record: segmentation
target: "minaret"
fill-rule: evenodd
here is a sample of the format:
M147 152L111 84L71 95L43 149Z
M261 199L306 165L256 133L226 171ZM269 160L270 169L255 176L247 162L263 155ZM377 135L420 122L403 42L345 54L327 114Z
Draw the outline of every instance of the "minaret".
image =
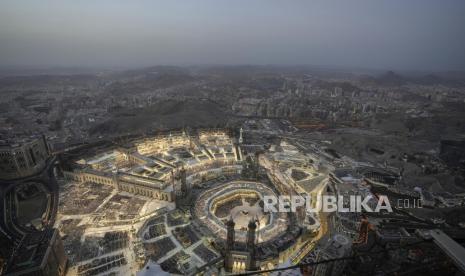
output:
M180 176L179 174L181 181L181 191L183 196L187 195L188 191L186 175L186 171L184 167L185 166L183 166L180 171Z
M233 250L234 249L235 237L235 229L234 231L235 224L231 216L227 223L226 222L227 230L227 247L229 250Z
M235 224L231 216L227 222L226 221L227 231L227 237L225 255L225 264L224 264L226 271L231 272L232 272L233 265L233 261L231 251L234 250L235 244L235 229L234 231Z
M255 235L257 227L256 223L254 219L251 219L248 225L247 242L247 249L250 253L250 257L249 266L247 270L251 271L256 270L255 251Z
M239 144L242 144L243 142L243 130L241 126L240 131L239 141L238 139Z
M175 187L175 181L174 172L175 171L171 170L171 186L173 190L173 195L176 200L177 198Z

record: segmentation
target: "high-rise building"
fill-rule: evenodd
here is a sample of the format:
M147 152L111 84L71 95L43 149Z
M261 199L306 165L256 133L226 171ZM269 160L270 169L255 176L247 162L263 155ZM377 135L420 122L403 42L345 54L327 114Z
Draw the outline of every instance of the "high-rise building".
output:
M16 191L18 187L25 185L33 185L40 186L43 190L48 191L49 195L47 202L46 214L43 217L43 225L53 225L58 205L58 187L56 181L54 170L54 159L51 155L46 141L44 136L40 136L7 142L0 146L0 196L2 207L2 221L0 225L4 232L17 239L27 232L18 225L15 219L18 207Z
M7 180L27 177L39 173L46 167L50 154L49 148L44 136L37 137L30 137L19 140L11 141L3 141L0 145L0 179Z
M54 229L48 229L42 232L26 234L18 245L14 249L12 255L7 264L4 273L5 276L12 275L35 275L39 276L58 275L60 276L65 274L67 262L66 254L65 254L62 241L59 234L58 230Z
M8 249L0 251L3 256L5 251L9 253L1 258L7 261L3 272L7 275L63 275L65 268L63 264L66 260L63 248L57 231L52 229L58 208L58 187L55 176L54 167L55 159L51 154L44 136L40 136L10 141L3 141L0 145L0 201L1 209L0 230L7 241ZM47 192L46 207L43 211L41 223L36 224L35 227L19 222L17 215L21 206L18 196L22 189L34 186L42 192Z

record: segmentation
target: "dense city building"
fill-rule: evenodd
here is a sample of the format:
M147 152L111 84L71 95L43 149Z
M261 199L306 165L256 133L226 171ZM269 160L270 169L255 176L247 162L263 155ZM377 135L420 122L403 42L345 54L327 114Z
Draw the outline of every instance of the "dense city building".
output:
M150 273L178 275L228 275L244 273L260 273L298 275L389 275L403 271L453 274L462 272L465 218L463 214L465 191L463 184L461 128L463 96L459 87L420 85L411 79L392 84L400 76L392 72L367 80L357 76L308 70L251 68L187 69L155 67L140 71L102 74L78 81L73 74L49 86L23 86L13 79L8 89L0 87L6 96L0 132L0 178L2 201L0 264L5 275L146 275ZM318 208L326 205L325 197L337 198L336 209L326 212ZM372 212L363 208L375 210L384 197L388 199L390 208ZM275 198L277 211L267 209L270 198ZM166 87L152 88L154 80L167 82ZM447 128L442 126L447 108L454 109L447 116ZM9 88L22 96L12 97ZM187 81L179 85L178 78ZM30 133L45 133L39 137Z

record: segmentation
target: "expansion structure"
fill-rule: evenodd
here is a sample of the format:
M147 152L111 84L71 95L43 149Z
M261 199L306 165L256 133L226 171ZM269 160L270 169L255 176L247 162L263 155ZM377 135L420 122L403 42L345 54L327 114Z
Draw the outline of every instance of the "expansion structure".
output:
M177 192L179 196L186 192L186 181L198 183L200 181L215 177L219 175L228 175L237 173L240 168L237 163L241 160L241 154L238 146L234 144L226 132L218 130L211 130L207 131L200 131L196 137L184 132L170 132L150 138L133 141L116 147L112 150L93 156L78 160L71 166L71 170L65 170L64 175L66 179L79 182L91 182L113 186L118 190L166 201L174 201ZM175 190L177 182L181 183L179 189ZM186 179L186 174L189 174L189 180Z

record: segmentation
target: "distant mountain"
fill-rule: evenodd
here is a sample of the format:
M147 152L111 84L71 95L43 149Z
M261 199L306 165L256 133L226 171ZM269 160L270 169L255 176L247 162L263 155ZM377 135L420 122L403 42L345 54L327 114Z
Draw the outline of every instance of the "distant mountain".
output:
M74 75L38 75L16 76L12 76L0 77L0 87L4 88L8 87L25 86L39 86L62 85L82 85L90 82L94 82L98 80L97 76L93 74L76 74Z
M117 69L102 68L72 67L30 67L10 67L0 66L0 77L26 76L55 76L78 75L91 75L100 73L105 72L110 72Z
M408 83L408 79L407 79L403 76L392 71L388 71L378 76L367 75L363 75L359 77L359 81L363 84L365 85L382 86L399 86Z
M427 75L426 75L417 79L416 82L421 84L428 85L432 85L442 83L444 82L444 79L434 74L429 74Z
M465 74L457 72L453 74L445 73L434 73L423 75L414 75L408 76L404 75L391 71L387 71L387 72L378 76L363 75L359 77L360 82L366 85L389 86L399 86L404 85L409 83L423 85L434 85L457 86L465 86Z
M144 77L152 77L158 75L189 75L190 73L188 68L175 66L150 66L152 67L147 67L135 69L119 71L111 75L114 77L121 78Z
M120 74L118 78L112 77L116 80L104 89L111 94L125 94L129 92L134 94L134 93L151 91L155 88L166 88L177 85L181 85L196 81L198 78L188 74L176 71L172 71L168 72L164 71L152 71L148 69L147 71L138 71L140 72L133 71Z
M120 108L116 110L112 113L112 118L92 128L90 132L94 134L129 133L148 132L155 130L170 129L180 128L185 126L200 127L216 127L221 125L225 125L228 120L228 115L223 108L216 103L205 99L201 100L183 100L172 99L168 100L163 100L148 107L132 109Z
M402 76L392 71L389 71L384 74L378 77L377 80L378 84L386 86L397 86L402 85L408 83L408 80Z
M465 84L465 75L455 74L450 74L444 73L439 75L437 74L430 74L414 79L414 82L418 84L427 85L434 85L455 86L464 86Z

